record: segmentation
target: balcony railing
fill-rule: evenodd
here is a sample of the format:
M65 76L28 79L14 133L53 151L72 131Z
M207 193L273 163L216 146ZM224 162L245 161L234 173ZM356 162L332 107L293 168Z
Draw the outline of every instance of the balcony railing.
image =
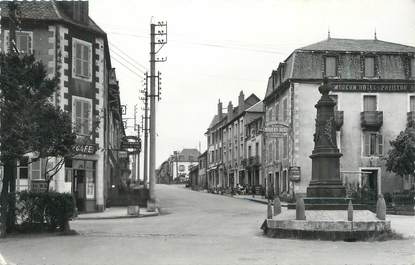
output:
M407 123L408 127L411 125L415 124L415 111L411 111L407 113Z
M262 163L261 162L259 158L259 156L250 156L247 160L247 167L251 167L258 166Z
M344 112L342 111L335 111L335 122L336 130L340 130L343 124L343 120Z
M361 126L363 130L379 130L383 123L383 112L381 111L365 111L361 112Z

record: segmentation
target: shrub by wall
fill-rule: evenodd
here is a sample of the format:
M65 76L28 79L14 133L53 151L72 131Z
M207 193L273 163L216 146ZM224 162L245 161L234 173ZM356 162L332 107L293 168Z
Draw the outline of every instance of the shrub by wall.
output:
M24 191L14 194L10 194L10 199L12 199L14 195L16 199L16 212L15 210L16 219L15 230L23 232L54 231L58 230L62 231L68 228L68 221L73 217L75 210L75 206L73 196L68 193L46 192L38 192Z

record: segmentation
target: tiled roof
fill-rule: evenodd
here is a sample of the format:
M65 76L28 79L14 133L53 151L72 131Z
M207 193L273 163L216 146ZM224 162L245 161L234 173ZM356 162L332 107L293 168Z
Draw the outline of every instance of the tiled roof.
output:
M323 51L339 51L372 52L415 52L415 47L413 47L395 43L372 39L343 39L331 38L303 47L298 50Z
M200 156L200 152L197 149L193 148L191 149L184 149L180 152L179 156L179 160L182 162L191 161L196 161L199 156Z
M249 112L264 112L264 105L262 101L259 102L254 105L250 107L245 111Z
M30 20L58 21L61 21L77 26L90 30L103 34L105 33L93 20L89 18L88 24L83 24L76 21L70 18L60 11L55 1L19 1L17 2L20 13L19 17L23 20L27 19ZM3 17L8 17L8 1L0 1L1 15Z
M208 128L212 128L213 127L221 121L219 118L220 117L216 114L212 120ZM226 115L228 114L224 113L222 115L222 119L226 118Z

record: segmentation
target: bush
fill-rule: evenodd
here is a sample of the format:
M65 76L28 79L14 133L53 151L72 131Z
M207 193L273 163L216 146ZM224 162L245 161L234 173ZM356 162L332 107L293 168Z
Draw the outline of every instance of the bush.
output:
M54 231L58 230L62 231L66 229L69 220L74 216L75 210L75 206L73 197L70 193L44 192L38 192L24 191L16 194L10 194L10 199L16 198L16 222L15 227L17 231L25 232L44 231Z

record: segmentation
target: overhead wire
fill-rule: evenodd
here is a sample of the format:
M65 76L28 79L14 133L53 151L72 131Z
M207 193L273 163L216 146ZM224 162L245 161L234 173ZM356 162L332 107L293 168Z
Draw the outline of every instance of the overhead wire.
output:
M131 60L133 62L142 68L143 68L143 70L147 71L147 67L142 64L123 51L123 50L113 43L111 42L109 42L111 45L112 46L125 56Z
M122 62L116 58L112 56L110 57L120 64L125 68L138 77L143 78L144 78L144 75L138 73L133 70L129 67L127 66Z
M147 71L145 71L138 67L133 63L132 63L127 59L114 50L110 48L110 51L114 54L118 56L120 58L125 62L131 66L133 67L140 72L144 74Z

